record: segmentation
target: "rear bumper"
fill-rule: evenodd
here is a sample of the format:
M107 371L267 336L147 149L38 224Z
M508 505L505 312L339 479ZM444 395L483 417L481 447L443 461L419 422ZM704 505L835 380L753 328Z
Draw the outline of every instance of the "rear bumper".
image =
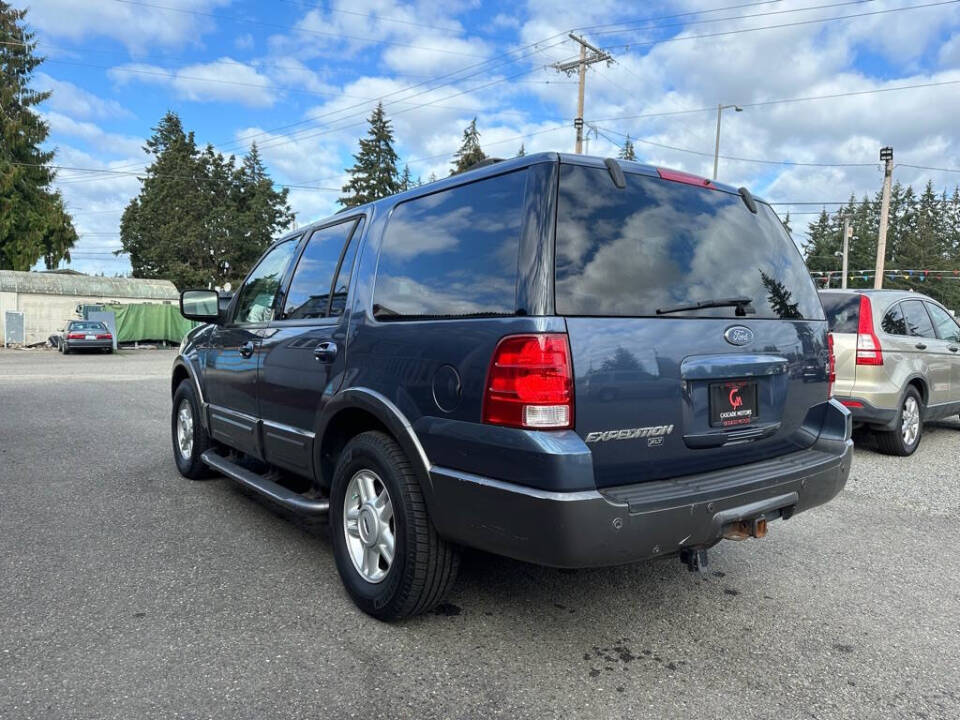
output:
M67 349L73 350L94 349L112 348L113 344L112 340L72 340L68 341L62 341Z
M434 521L440 534L455 542L541 565L573 568L612 565L677 554L682 549L712 546L722 538L724 526L739 520L755 518L784 519L833 499L845 485L852 461L851 418L839 403L833 402L821 436L811 448L770 460L715 472L601 490L553 492L498 481L434 466L430 473Z
M847 407L851 414L855 424L865 424L886 429L894 429L898 416L898 410L878 407L862 397L838 397L837 399ZM860 407L846 405L846 403L859 403Z

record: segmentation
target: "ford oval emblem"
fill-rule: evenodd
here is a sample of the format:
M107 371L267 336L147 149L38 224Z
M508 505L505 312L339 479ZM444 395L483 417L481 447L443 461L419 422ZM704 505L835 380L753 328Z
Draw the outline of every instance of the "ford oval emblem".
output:
M747 327L740 325L734 325L725 330L724 337L728 343L737 346L743 346L753 341L754 337L753 331Z

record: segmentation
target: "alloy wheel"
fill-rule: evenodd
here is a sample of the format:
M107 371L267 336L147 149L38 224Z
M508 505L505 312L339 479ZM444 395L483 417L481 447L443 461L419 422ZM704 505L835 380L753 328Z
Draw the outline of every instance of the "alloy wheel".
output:
M392 503L388 490L380 477L370 469L360 469L350 480L345 491L343 514L343 530L347 548L354 567L364 580L371 583L379 583L387 576L394 559L396 540L396 527Z
M184 460L189 461L192 456L194 437L194 421L192 407L188 399L184 398L181 402L177 412L177 442L179 451Z
M920 429L920 411L918 401L912 396L908 396L905 401L902 410L901 431L904 443L909 447L915 444L919 435Z

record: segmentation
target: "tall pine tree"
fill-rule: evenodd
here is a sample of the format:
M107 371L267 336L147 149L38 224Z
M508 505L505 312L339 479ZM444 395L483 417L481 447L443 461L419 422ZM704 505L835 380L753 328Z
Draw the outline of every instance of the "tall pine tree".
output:
M628 134L624 143L618 155L619 159L631 161L635 161L636 158L634 146Z
M460 147L455 154L451 174L452 175L465 171L475 164L487 158L479 143L480 133L477 128L477 119L475 116L468 126L464 129L462 142Z
M270 242L292 222L293 215L287 202L287 190L275 190L255 145L238 168L234 156L225 157L209 145L202 152L197 146L192 132L186 133L176 113L168 112L155 128L144 149L153 159L141 181L141 192L126 206L121 223L121 240L123 251L129 254L134 277L171 279L179 288L221 286L227 282L238 283Z
M381 102L369 117L368 137L359 140L359 151L354 155L355 163L348 171L351 176L350 181L341 189L345 194L337 201L345 207L355 207L397 193L400 189L400 180L397 169L398 157L393 147L394 139L390 122L386 116Z
M34 34L24 28L25 10L18 10L0 0L0 269L29 270L41 257L48 268L55 268L62 259L70 260L69 251L78 238L59 191L51 189L55 174L49 165L55 154L41 148L49 133L49 127L33 108L48 98L51 93L34 91L30 86L33 72L44 60L35 54Z

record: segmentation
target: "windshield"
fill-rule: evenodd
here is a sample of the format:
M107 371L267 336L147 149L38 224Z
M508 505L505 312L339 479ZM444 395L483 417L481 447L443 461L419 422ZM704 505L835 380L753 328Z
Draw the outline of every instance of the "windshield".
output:
M556 242L556 309L560 315L657 316L657 309L693 306L688 310L669 313L669 317L703 317L736 318L742 305L728 300L749 298L752 318L797 319L823 319L820 301L798 250L771 208L758 202L758 214L751 213L739 195L628 173L626 189L615 188L606 169L564 164L561 169Z

